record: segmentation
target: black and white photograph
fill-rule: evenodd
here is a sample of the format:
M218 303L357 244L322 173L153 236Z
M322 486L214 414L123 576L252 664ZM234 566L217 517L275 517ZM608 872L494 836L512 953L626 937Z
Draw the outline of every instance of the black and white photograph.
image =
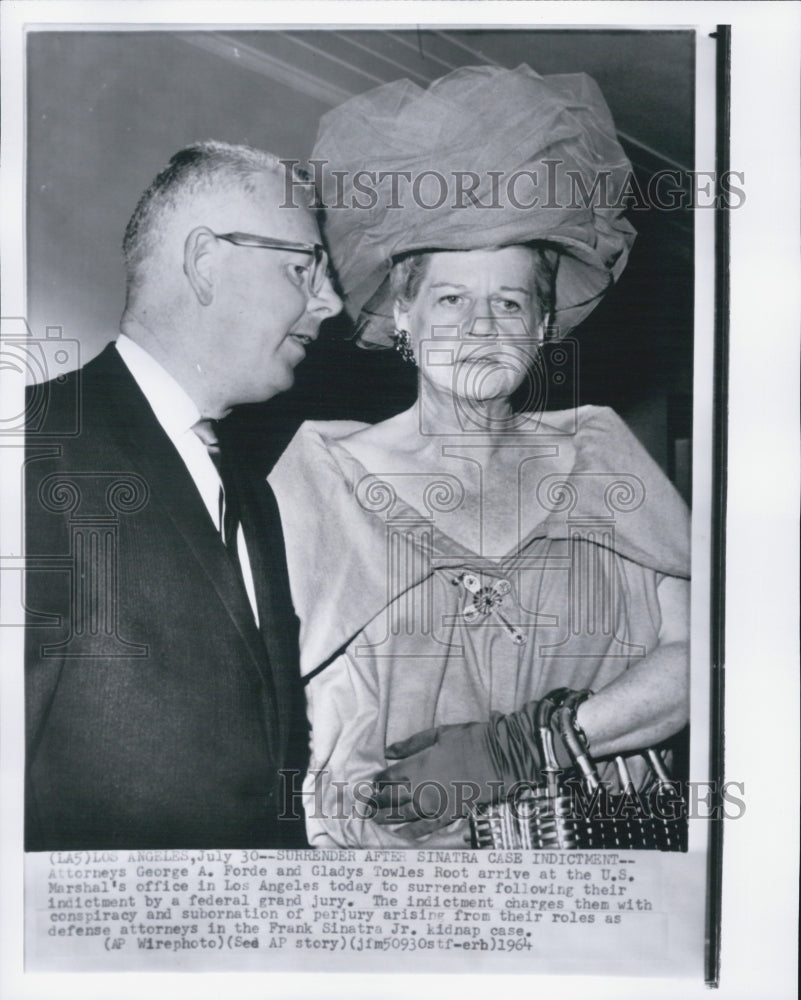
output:
M134 995L137 973L240 972L261 996L258 977L326 973L338 997L353 973L512 973L578 989L572 976L593 977L594 996L653 995L726 984L728 874L750 812L762 802L740 734L752 692L731 669L731 564L731 539L739 537L738 330L739 221L758 198L729 115L741 83L731 73L741 28L697 4L647 17L642 4L600 4L604 18L468 15L463 3L380 23L338 3L290 21L249 7L221 22L173 4L17 4L5 19L3 336L4 537L0 578L14 717L2 764L11 792L3 859L17 868L20 997L42 971L66 983L86 972L111 974ZM752 755L782 720L792 743L798 723L785 714L798 684L777 627L772 722L750 740ZM777 313L775 365L788 321Z

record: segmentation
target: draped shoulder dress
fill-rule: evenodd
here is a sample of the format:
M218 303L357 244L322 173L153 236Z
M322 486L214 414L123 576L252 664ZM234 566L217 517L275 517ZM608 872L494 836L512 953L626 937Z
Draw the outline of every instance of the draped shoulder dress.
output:
M410 847L409 839L370 821L368 804L371 777L386 765L385 746L432 726L487 719L491 711L509 712L557 687L599 690L656 647L661 623L657 587L663 576L689 577L689 517L685 505L663 473L612 409L588 406L534 416L518 461L517 493L508 500L518 506L519 540L509 552L489 555L472 551L449 536L438 521L461 500L461 485L443 457L442 473L421 475L415 494L424 498L419 510L402 499L401 473L366 469L348 451L345 440L364 425L353 422L305 422L270 475L283 521L293 602L301 623L301 658L311 730L311 766L303 787L309 842L316 847ZM418 841L421 847L464 847L468 824L463 819ZM568 436L575 456L570 472L556 475L538 470L538 457L555 453ZM641 782L646 771L632 754L632 772ZM454 454L467 442L454 437Z

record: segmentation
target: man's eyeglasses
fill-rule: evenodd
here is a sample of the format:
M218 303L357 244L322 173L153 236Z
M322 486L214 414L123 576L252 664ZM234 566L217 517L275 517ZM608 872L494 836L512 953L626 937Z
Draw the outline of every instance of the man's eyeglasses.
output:
M328 256L324 247L317 243L312 244L278 240L267 237L239 232L232 232L224 234L213 234L218 238L237 246L288 251L312 256L311 264L307 267L292 266L289 271L290 279L299 287L305 282L310 295L319 295L328 276Z

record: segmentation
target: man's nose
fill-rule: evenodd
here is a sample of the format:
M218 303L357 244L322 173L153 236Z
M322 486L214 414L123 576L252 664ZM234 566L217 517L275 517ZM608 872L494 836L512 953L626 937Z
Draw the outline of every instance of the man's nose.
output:
M343 309L343 302L334 289L330 277L327 275L319 290L310 294L307 310L314 313L321 320L337 315Z

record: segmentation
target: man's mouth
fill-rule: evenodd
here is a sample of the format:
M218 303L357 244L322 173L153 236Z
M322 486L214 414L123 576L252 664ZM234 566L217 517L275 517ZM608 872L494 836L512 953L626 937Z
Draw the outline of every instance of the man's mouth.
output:
M297 342L299 344L305 349L310 344L314 341L315 337L309 334L294 332L289 334L290 338Z

